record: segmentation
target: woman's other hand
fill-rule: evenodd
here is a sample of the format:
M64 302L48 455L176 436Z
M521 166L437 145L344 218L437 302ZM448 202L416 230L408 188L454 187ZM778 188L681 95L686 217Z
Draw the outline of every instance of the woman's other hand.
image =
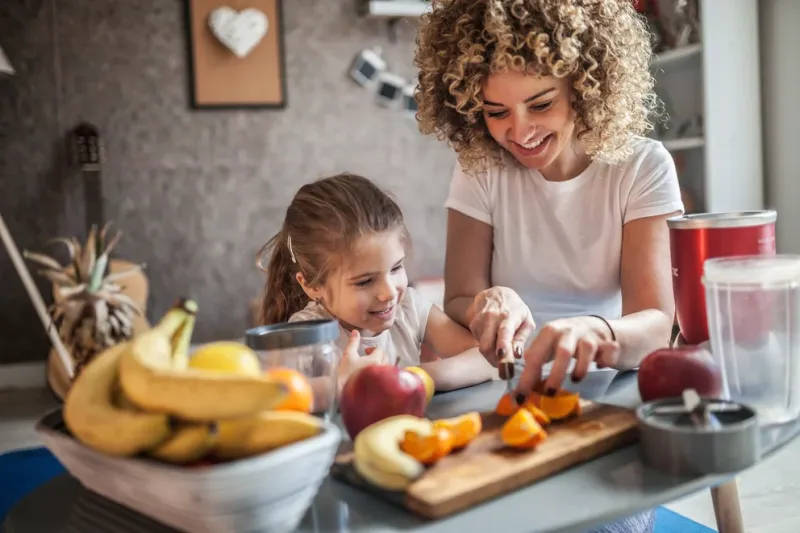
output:
M545 391L554 391L560 388L572 359L576 360L571 376L576 383L585 377L593 360L599 368L615 366L619 357L620 345L613 338L612 332L603 320L593 317L572 317L553 321L543 326L525 353L525 365L520 377L517 389L522 394L527 394L541 382L542 366L549 361L553 361L551 372L544 385Z
M509 353L513 353L516 358L522 358L523 348L527 337L534 331L535 325L530 310L516 292L506 287L493 287L480 292L475 296L472 306L473 313L469 326L471 332L479 344L480 351L490 364L497 367L500 361Z

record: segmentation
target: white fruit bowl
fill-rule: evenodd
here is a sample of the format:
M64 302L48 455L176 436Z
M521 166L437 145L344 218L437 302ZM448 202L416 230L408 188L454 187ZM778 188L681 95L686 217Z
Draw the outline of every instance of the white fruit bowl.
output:
M47 414L36 423L36 430L44 443L70 473L88 489L151 518L178 529L194 533L262 532L275 533L288 533L296 528L316 495L333 462L342 437L341 431L332 423L324 423L322 434L255 457L204 467L186 468L138 458L116 458L97 452L75 439L66 428L60 408Z

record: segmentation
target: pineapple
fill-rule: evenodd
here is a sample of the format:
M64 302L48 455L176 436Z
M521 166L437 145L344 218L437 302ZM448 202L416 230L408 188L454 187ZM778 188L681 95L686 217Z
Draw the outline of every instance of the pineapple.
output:
M65 346L72 356L76 377L94 356L111 346L130 339L134 331L134 319L141 311L135 302L123 292L124 286L120 284L125 278L142 271L144 265L135 265L123 271L107 274L110 253L119 241L121 235L118 231L112 236L108 236L108 225L98 232L96 226L91 228L86 243L82 245L76 238L57 238L52 240L65 244L69 254L69 262L63 266L51 256L25 251L23 255L30 261L41 267L40 274L54 284L54 303L49 310L54 323Z

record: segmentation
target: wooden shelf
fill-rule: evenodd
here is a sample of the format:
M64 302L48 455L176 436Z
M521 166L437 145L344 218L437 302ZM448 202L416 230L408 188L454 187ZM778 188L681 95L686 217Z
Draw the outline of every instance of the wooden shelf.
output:
M681 185L695 197L696 212L731 212L764 209L763 149L761 115L761 87L759 33L759 0L699 0L699 42L654 54L651 60L651 72L656 78L656 87L675 130L665 132L661 142L677 161ZM702 125L700 129L687 130L685 138L674 138L681 123L690 119ZM663 0L674 6L677 0Z
M664 66L671 64L682 62L682 61L700 57L702 53L702 44L698 43L682 47L665 51L659 54L654 55L650 66Z
M703 147L705 144L704 138L700 137L686 137L688 138L666 139L661 141L666 149L671 152L694 149Z
M362 7L362 15L373 18L411 18L418 17L425 13L431 9L431 3L418 0L371 0L363 2Z

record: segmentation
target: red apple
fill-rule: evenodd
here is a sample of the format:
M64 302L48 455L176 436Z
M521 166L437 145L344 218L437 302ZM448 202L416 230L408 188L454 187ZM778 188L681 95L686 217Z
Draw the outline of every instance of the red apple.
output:
M350 437L354 440L359 432L373 423L392 416L403 414L423 417L426 403L426 391L423 381L416 374L388 365L370 365L358 371L348 379L343 388L339 402L342 421Z
M694 388L701 397L719 397L722 391L722 377L720 369L707 350L694 346L679 347L658 349L645 357L638 370L638 386L641 398L645 402L662 398L680 397L685 389Z

